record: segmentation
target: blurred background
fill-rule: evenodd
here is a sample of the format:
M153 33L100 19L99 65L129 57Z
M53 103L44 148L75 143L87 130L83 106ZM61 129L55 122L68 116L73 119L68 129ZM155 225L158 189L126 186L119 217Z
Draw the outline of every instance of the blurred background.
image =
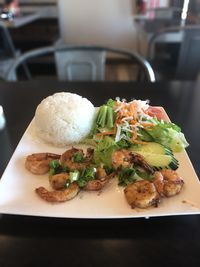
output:
M168 79L184 79L183 75L176 76L178 67L182 67L182 73L188 72L188 79L199 79L200 56L199 49L199 39L200 1L194 0L190 1L178 0L151 0L147 1L131 0L26 0L11 1L0 0L1 16L1 25L8 31L15 50L22 54L33 49L45 46L66 44L75 45L100 45L130 50L136 52L150 62L157 76L157 80ZM54 57L50 56L43 57L32 59L28 66L35 77L56 77L56 68L54 62ZM107 74L107 80L112 79L114 75L120 80L129 80L130 68L135 67L122 60L111 57L108 61L109 68ZM5 46L5 35L0 36L0 74L4 75L3 62L8 57ZM184 64L183 59L188 61L188 71L183 68ZM185 40L187 35L187 47L182 47ZM190 44L188 40L188 35L190 38ZM190 62L186 57L186 56L190 58ZM116 67L116 62L119 63Z

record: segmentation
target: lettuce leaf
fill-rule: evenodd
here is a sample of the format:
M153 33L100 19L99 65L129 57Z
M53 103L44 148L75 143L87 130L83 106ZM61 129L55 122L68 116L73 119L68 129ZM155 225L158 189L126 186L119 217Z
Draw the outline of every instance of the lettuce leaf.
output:
M155 126L145 129L149 135L153 138L154 141L163 145L167 146L172 149L173 152L179 152L181 151L189 145L185 138L184 134L181 132L181 128L175 124L170 122L160 121L156 119L154 119L154 121L156 124Z
M99 141L96 148L94 152L94 160L97 165L101 165L102 164L108 167L111 167L112 155L113 151L117 149L117 145L114 140L113 138L106 136L103 140Z

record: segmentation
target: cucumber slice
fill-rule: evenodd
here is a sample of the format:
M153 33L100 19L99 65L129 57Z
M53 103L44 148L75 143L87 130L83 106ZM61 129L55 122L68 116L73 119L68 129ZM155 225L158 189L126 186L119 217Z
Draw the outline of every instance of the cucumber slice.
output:
M139 128L138 131L138 132L140 135L141 140L144 141L149 142L153 142L154 140L152 136L145 130L143 128Z
M149 142L146 144L138 145L134 145L131 147L131 151L132 150L136 152L146 152L156 154L167 155L171 155L173 156L172 150L169 148L158 143L153 142Z
M165 169L170 169L175 170L178 168L179 164L177 160L178 159L175 159L173 155L159 154L152 153L143 151L137 151L138 154L142 155L147 163L156 170Z

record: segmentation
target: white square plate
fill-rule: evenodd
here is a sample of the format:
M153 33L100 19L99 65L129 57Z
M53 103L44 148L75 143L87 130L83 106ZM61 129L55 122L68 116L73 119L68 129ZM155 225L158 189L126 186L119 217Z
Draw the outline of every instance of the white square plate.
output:
M23 136L14 153L0 181L0 213L7 214L11 214L39 216L70 218L129 218L161 216L195 214L200 214L200 183L186 152L184 151L175 155L180 162L180 166L178 172L185 182L183 189L179 195L169 198L164 198L157 208L152 207L144 210L132 209L127 203L124 196L123 188L118 186L115 178L102 192L90 192L82 191L73 199L65 203L53 204L46 202L39 198L35 191L36 187L43 186L50 190L50 186L48 180L48 175L34 175L27 171L24 166L25 159L28 154L39 152L63 153L66 150L62 148L57 148L44 143L35 136L34 129L34 119L33 119ZM166 119L168 117L165 112Z

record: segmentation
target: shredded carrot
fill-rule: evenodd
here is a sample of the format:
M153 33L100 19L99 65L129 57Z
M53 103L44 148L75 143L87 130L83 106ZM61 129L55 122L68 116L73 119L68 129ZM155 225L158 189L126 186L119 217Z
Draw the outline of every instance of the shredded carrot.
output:
M137 121L133 119L133 120L130 121L130 124L136 124Z
M142 108L140 109L146 114L148 114L148 112L147 112Z
M116 117L115 121L114 126L115 131L100 133L96 135L110 135L115 133L117 125L123 124L125 120L126 121L127 120L130 126L131 134L132 132L132 136L131 138L132 142L139 144L147 144L147 142L136 139L138 138L137 130L135 129L137 128L136 124L138 123L137 116L137 110L135 104L136 103L117 102L116 100L115 104L115 108L118 109L117 114L116 112ZM151 127L156 126L152 123L148 122L141 122L141 124L144 128L147 127ZM146 112L143 108L142 111L146 114L147 114L147 110Z
M96 136L107 135L111 135L115 133L114 129L113 131L109 131L97 133Z
M153 126L151 127L155 126L155 124L146 122L142 122L141 125L145 127L150 127Z

